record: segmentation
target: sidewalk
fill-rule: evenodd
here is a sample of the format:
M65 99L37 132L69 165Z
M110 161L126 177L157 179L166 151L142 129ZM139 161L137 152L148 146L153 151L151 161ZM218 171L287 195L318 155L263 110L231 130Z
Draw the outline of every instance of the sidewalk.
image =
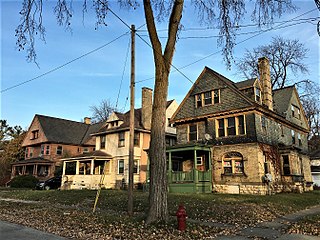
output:
M20 225L3 221L0 221L0 240L22 240L20 239L27 240L65 240L67 239L56 235L44 232L34 229Z
M266 222L259 224L255 227L252 227L244 229L236 236L221 236L215 239L222 240L246 240L254 238L252 237L257 237L266 239L293 240L320 240L320 236L313 236L298 234L282 234L281 230L288 228L290 224L298 221L304 217L313 215L320 214L320 204L309 209L304 210L291 214L280 217L271 222Z

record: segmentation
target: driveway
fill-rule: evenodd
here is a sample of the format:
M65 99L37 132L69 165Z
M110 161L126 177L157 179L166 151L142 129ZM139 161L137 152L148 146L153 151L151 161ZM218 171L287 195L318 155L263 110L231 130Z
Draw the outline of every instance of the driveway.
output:
M52 240L65 240L67 239L56 235L40 231L20 225L7 222L3 221L0 221L0 240Z

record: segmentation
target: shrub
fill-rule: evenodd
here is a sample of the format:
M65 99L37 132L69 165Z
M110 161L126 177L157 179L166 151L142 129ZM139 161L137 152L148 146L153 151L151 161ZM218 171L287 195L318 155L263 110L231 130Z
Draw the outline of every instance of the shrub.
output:
M18 176L12 179L10 183L10 187L15 188L35 188L36 184L37 184L38 180L37 178L31 175L27 175L23 176Z

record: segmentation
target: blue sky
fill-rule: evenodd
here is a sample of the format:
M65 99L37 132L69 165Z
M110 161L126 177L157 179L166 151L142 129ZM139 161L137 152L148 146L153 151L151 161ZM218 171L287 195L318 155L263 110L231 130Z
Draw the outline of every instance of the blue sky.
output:
M44 15L44 25L46 29L46 43L37 39L36 45L39 67L35 64L26 62L26 53L17 51L15 44L16 40L14 34L20 18L19 13L22 1L1 1L1 119L6 119L10 125L19 125L27 129L35 114L41 114L61 118L80 121L87 116L91 116L90 106L97 105L104 99L110 99L115 105L118 100L118 109L123 110L129 110L129 101L126 100L129 95L130 69L130 51L128 54L128 46L130 39L130 33L113 42L112 41L128 31L128 27L111 14L107 17L108 26L95 30L95 21L93 13L89 10L83 23L82 18L81 1L73 1L74 11L72 25L72 33L57 25L53 12L53 1L45 1ZM173 61L173 65L179 69L185 76L173 70L170 76L169 91L169 99L175 99L180 103L192 85L190 80L194 82L206 65L234 81L244 80L242 76L238 74L234 65L231 70L227 70L217 43L218 29L207 29L198 23L192 8L186 5L182 21L185 29L180 33ZM279 22L273 25L275 29L263 33L255 37L249 32L258 31L258 27L248 27L239 29L236 42L244 42L236 46L234 50L235 59L242 57L244 50L267 44L276 36L280 36L290 39L297 39L309 49L308 56L305 63L309 66L310 74L306 76L298 76L302 79L308 78L319 83L319 37L316 30L316 21L307 21L301 25L301 19L320 17L313 0L293 1L299 8L296 12L286 14L275 22L291 21L279 29ZM136 107L140 107L141 101L141 88L145 86L153 88L153 81L154 71L152 49L137 36L136 41ZM133 12L119 9L118 5L112 4L112 10L128 25L134 24L136 28L143 26L137 33L149 43L147 35L143 13L141 8ZM158 25L159 30L166 29L166 24ZM86 54L106 44L106 46L90 54ZM242 25L250 23L249 18L243 20ZM5 90L23 82L28 82L20 86ZM165 37L166 31L161 31L159 35ZM248 1L248 13L250 13L250 2ZM72 61L84 55L81 59Z

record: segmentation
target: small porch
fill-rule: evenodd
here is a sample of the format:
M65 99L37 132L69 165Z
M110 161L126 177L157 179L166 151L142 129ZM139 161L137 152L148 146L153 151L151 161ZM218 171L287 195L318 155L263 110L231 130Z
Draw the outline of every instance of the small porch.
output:
M194 145L191 146L176 146L167 148L168 170L168 184L169 192L188 193L212 193L212 173L211 154L211 150L208 146Z
M87 154L79 155L80 156L64 159L62 159L63 164L62 183L61 190L77 189L97 189L101 187L109 188L109 181L107 176L110 175L110 166L111 156L105 153L99 151L95 151L95 152Z
M11 178L13 178L17 176L26 175L32 175L39 179L40 180L46 180L54 176L55 165L52 161L42 158L32 158L34 159L23 160L16 162L13 163L11 169Z

